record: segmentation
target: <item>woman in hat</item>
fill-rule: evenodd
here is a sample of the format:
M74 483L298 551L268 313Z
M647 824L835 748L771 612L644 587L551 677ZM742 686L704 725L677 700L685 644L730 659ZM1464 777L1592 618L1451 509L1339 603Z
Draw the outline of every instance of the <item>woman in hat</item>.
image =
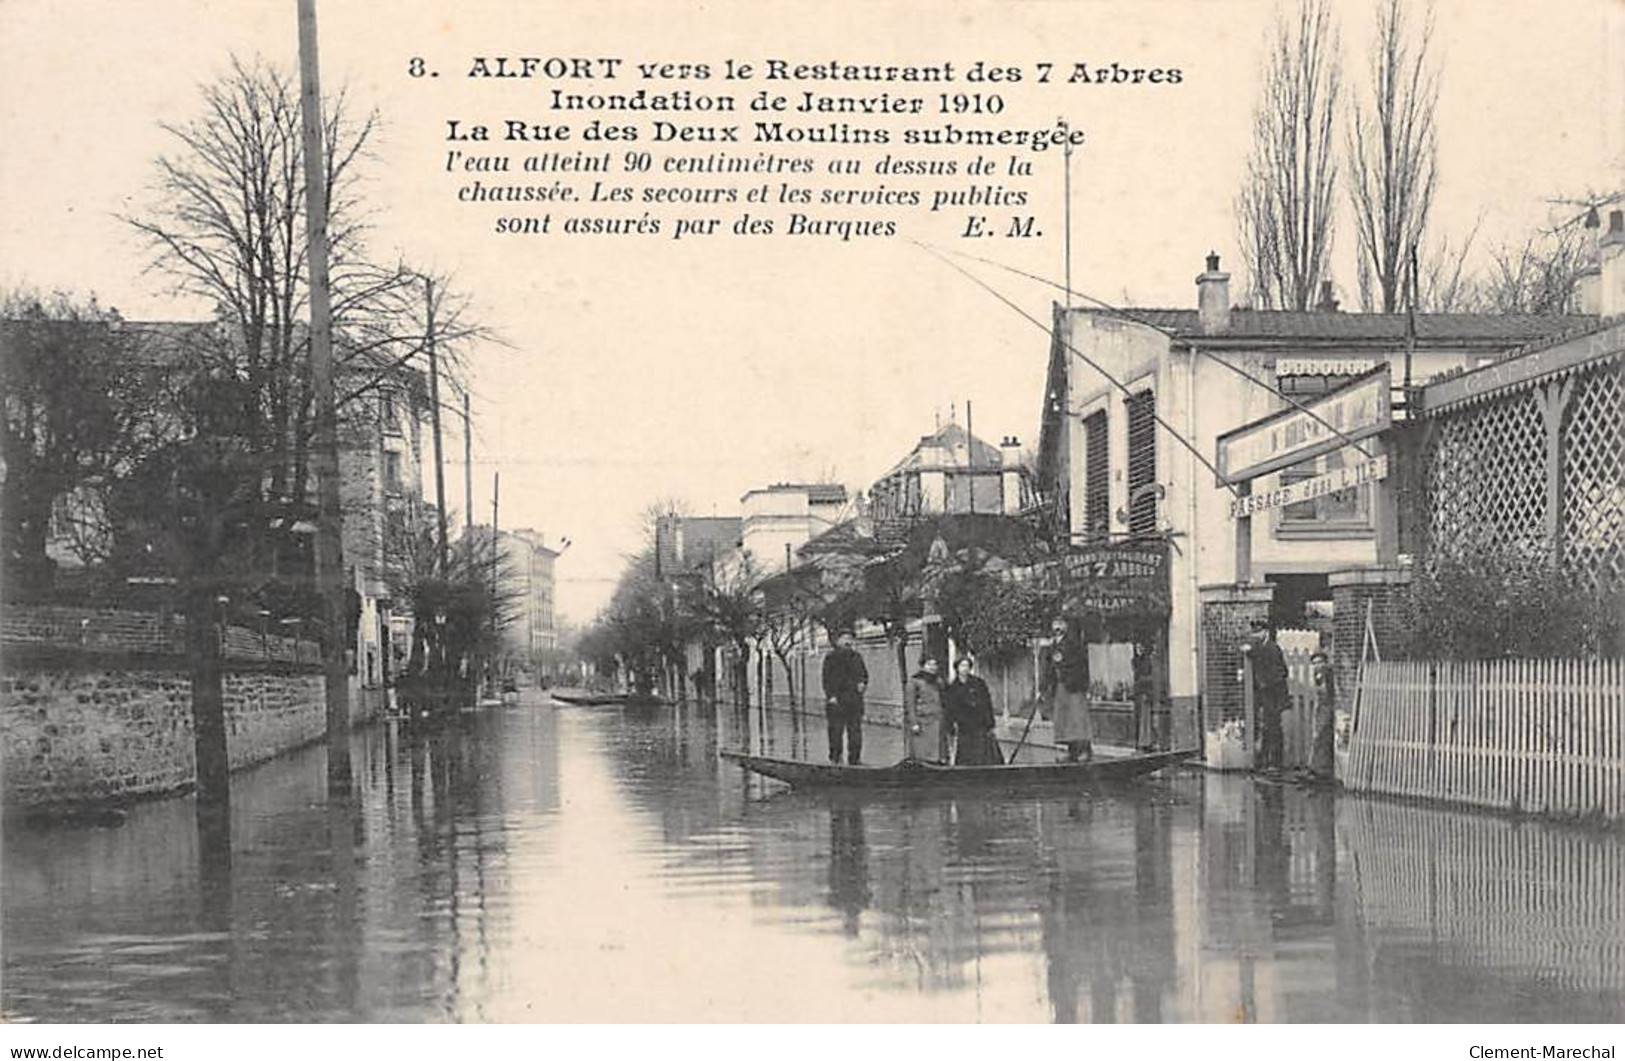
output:
M1090 674L1087 647L1077 623L1058 616L1051 625L1055 637L1046 660L1042 688L1050 700L1055 743L1065 747L1067 762L1092 759L1093 728L1089 705Z

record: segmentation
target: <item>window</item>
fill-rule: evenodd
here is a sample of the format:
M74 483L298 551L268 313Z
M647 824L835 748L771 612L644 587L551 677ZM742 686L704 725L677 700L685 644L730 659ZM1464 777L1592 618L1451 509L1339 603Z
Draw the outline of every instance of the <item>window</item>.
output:
M400 435L400 426L395 395L391 392L386 390L380 394L380 416L382 429L386 434L395 435Z
M1109 460L1106 410L1099 410L1083 420L1085 447L1085 506L1083 531L1092 539L1103 537L1110 531L1109 500Z
M401 454L393 451L385 450L383 455L384 459L384 486L387 491L398 492L402 491Z
M1156 440L1155 395L1148 389L1139 392L1127 400L1128 414L1128 458L1127 485L1129 501L1129 531L1134 535L1154 534L1157 528L1157 498L1155 492L1145 488L1155 485L1157 477L1155 444Z
M1288 535L1293 531L1343 531L1362 535L1371 531L1370 510L1370 487L1359 486L1333 492L1283 507L1280 511L1278 527L1282 533ZM1358 451L1339 450L1283 470L1279 476L1279 485L1283 487L1333 472L1360 458Z

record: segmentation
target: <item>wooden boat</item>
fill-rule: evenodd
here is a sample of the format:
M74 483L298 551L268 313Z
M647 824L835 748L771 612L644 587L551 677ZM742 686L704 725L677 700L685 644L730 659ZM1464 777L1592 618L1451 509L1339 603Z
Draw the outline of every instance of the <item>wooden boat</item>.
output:
M625 704L628 700L627 694L613 694L593 693L582 691L563 691L553 690L549 692L551 698L562 703L574 706L608 706Z
M844 765L763 757L728 751L719 752L721 757L750 771L803 788L813 787L894 790L942 788L988 788L1063 785L1078 786L1131 779L1174 765L1198 755L1192 750L1097 759L1087 762L965 766L949 766L908 759L890 766Z

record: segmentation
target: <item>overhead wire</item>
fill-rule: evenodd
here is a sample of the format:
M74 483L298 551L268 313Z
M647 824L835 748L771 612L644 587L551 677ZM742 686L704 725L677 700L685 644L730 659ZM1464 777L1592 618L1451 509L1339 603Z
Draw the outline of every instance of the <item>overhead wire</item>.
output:
M1062 345L1075 356L1087 364L1130 399L1136 399L1137 395L1096 361L1080 351L1069 342L1059 338L1051 328L980 278L950 259L946 254L922 242L910 240L917 246L938 258L1034 325ZM1201 463L1237 497L1241 496L1239 489L1233 484L1226 481L1215 465L1188 439L1152 409L1149 415Z
M1281 398L1294 408L1322 425L1336 436L1368 458L1375 456L1363 447L1359 441L1352 438L1309 407L1290 396L1279 392L1274 384L1253 375L1201 345L1162 326L1087 293L1075 290L1047 278L995 260L961 251L945 252L996 267L1078 297L1122 318L1159 332L1172 340L1189 344L1194 351L1267 391Z

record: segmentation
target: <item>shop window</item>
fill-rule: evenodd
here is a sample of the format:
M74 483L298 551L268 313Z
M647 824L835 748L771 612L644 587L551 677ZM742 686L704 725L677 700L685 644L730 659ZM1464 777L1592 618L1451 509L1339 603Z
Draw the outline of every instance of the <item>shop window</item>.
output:
M1358 486L1328 493L1283 507L1278 518L1278 530L1283 537L1299 533L1307 535L1345 533L1355 536L1366 536L1372 532L1369 486ZM1344 451L1336 451L1283 470L1279 476L1279 485L1284 487L1339 470L1349 463Z

